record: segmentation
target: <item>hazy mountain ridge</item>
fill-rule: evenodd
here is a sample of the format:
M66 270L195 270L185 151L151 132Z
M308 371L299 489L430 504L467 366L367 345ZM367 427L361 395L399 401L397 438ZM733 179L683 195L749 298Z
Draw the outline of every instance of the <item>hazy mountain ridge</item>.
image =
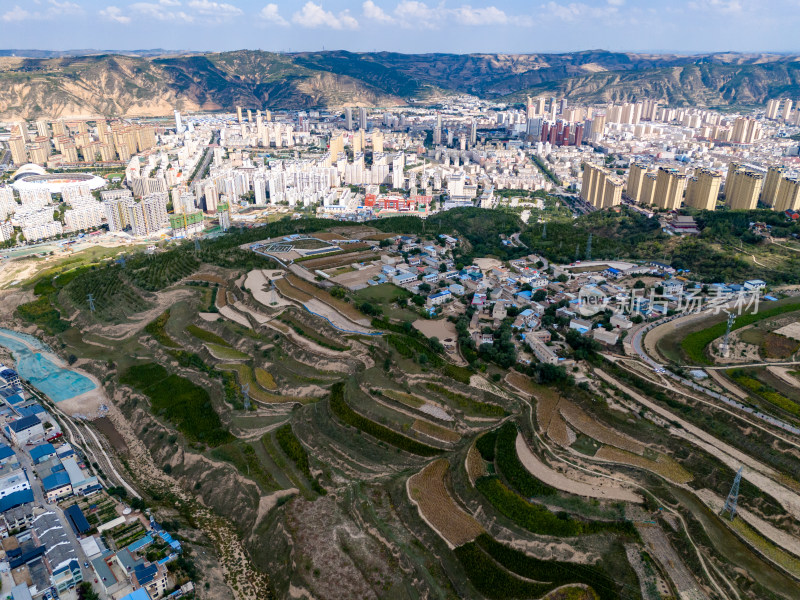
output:
M219 53L171 53L152 50L118 54L63 55L52 57L8 57L12 51L0 51L0 118L9 119L49 116L168 116L175 107L185 111L231 109L235 106L281 108L339 107L347 105L382 106L404 105L411 100L433 100L441 94L462 93L517 102L527 94L558 94L578 101L597 102L653 97L670 104L719 105L762 103L769 97L781 94L800 96L800 57L795 55L726 53L693 55L619 53L596 50L564 54L434 54L356 53L337 51L284 54L247 50Z

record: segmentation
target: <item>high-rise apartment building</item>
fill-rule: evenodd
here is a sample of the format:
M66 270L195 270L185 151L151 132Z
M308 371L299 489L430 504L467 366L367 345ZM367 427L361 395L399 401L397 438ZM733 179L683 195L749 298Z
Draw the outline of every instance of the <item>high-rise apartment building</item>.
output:
M383 133L379 131L374 130L372 136L372 141L373 153L382 153L384 150L384 142Z
M583 167L584 169L581 190L580 194L582 199L593 206L599 209L615 206L621 204L621 196L624 183L622 179L613 176L605 169L596 165L584 163Z
M132 193L127 190L111 190L101 192L101 197L109 230L111 232L124 230L130 224L128 216L127 205L134 202Z
M657 176L654 203L658 208L669 210L677 210L681 206L686 183L686 175L675 169L667 169L662 167L658 169Z
M776 201L772 208L777 211L785 211L789 210L796 211L800 210L800 181L794 178L782 177L778 185Z
M633 163L630 167L629 175L625 190L625 194L628 198L637 203L641 202L642 187L644 182L644 177L647 172L647 166L640 163Z
M25 141L22 136L17 135L10 138L8 142L11 154L12 161L16 166L20 166L28 162L28 156Z
M778 193L778 188L786 170L784 166L770 166L765 177L760 199L766 206L772 207L776 204Z
M127 205L128 215L132 235L139 236L143 236L148 235L169 226L169 218L166 209L167 201L168 197L166 193L152 194L144 198L139 202L130 203Z
M694 177L688 179L686 187L685 200L687 206L703 210L715 210L722 181L721 173L712 170L696 168Z
M761 138L761 126L759 122L752 118L739 117L735 120L731 135L731 142L741 144L750 144Z
M345 126L347 130L352 131L353 129L353 122L352 107L345 107Z
M752 210L756 208L758 200L764 181L764 175L756 172L739 169L737 166L737 170L731 174L730 171L726 181L726 188L725 193L726 205L733 210ZM732 185L728 187L728 180L731 180Z
M204 186L204 194L205 200L204 204L206 213L212 213L216 212L219 201L219 194L217 188L210 182Z
M241 125L243 123L243 119L242 110L241 106L236 106L237 116L238 123Z
M359 107L359 128L366 130L368 122L367 119L367 109L364 107Z
M770 99L767 103L766 111L765 115L767 119L771 119L772 120L777 118L781 100L779 99Z

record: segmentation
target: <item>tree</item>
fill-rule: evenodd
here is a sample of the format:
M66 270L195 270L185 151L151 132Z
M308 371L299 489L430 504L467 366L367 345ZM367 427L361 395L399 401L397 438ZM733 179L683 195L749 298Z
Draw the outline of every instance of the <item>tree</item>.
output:
M76 355L72 354L70 354L67 359L69 365L73 365L78 359Z
M637 280L634 284L633 288L636 289L643 289L646 287L644 282L641 280Z
M555 280L561 283L565 283L568 281L568 277L566 274L562 273Z
M547 295L547 294L546 290L542 289L538 289L534 293L532 297L533 301L540 302L546 299Z
M423 283L418 286L419 287L419 291L424 293L428 293L432 290L431 286L427 283Z

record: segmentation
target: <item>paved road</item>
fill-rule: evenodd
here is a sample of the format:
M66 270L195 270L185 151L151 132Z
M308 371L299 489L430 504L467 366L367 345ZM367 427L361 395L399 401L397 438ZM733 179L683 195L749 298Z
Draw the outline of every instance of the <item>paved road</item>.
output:
M207 146L202 160L201 167L197 170L195 175L189 184L189 187L192 187L197 179L201 177L206 170L213 157L213 152L210 147L210 146L219 142L219 132L214 132L212 139L208 146Z
M730 397L716 392L691 380L684 378L669 370L665 369L663 365L652 359L643 348L642 341L645 334L652 329L680 317L676 315L662 319L639 329L632 335L632 346L638 357L656 371L665 375L685 386L705 394L730 406L753 416L774 426L800 436L800 428L794 426L769 414L765 414Z

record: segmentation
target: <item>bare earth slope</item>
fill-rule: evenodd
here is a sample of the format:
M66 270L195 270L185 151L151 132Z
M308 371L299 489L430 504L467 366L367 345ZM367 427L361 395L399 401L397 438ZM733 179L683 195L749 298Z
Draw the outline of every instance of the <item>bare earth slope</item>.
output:
M765 54L657 55L607 52L596 50L564 54L421 54L326 52L284 54L244 50L232 52L137 56L116 54L99 54L50 56L37 51L28 52L29 57L7 56L0 50L0 119L71 116L168 116L175 107L185 111L232 109L236 105L258 108L296 108L358 106L393 106L436 99L444 93L467 93L488 98L502 98L512 102L522 100L526 94L562 95L579 101L596 102L631 100L647 96L671 105L705 105L758 104L778 94L800 94L800 60L798 56Z

